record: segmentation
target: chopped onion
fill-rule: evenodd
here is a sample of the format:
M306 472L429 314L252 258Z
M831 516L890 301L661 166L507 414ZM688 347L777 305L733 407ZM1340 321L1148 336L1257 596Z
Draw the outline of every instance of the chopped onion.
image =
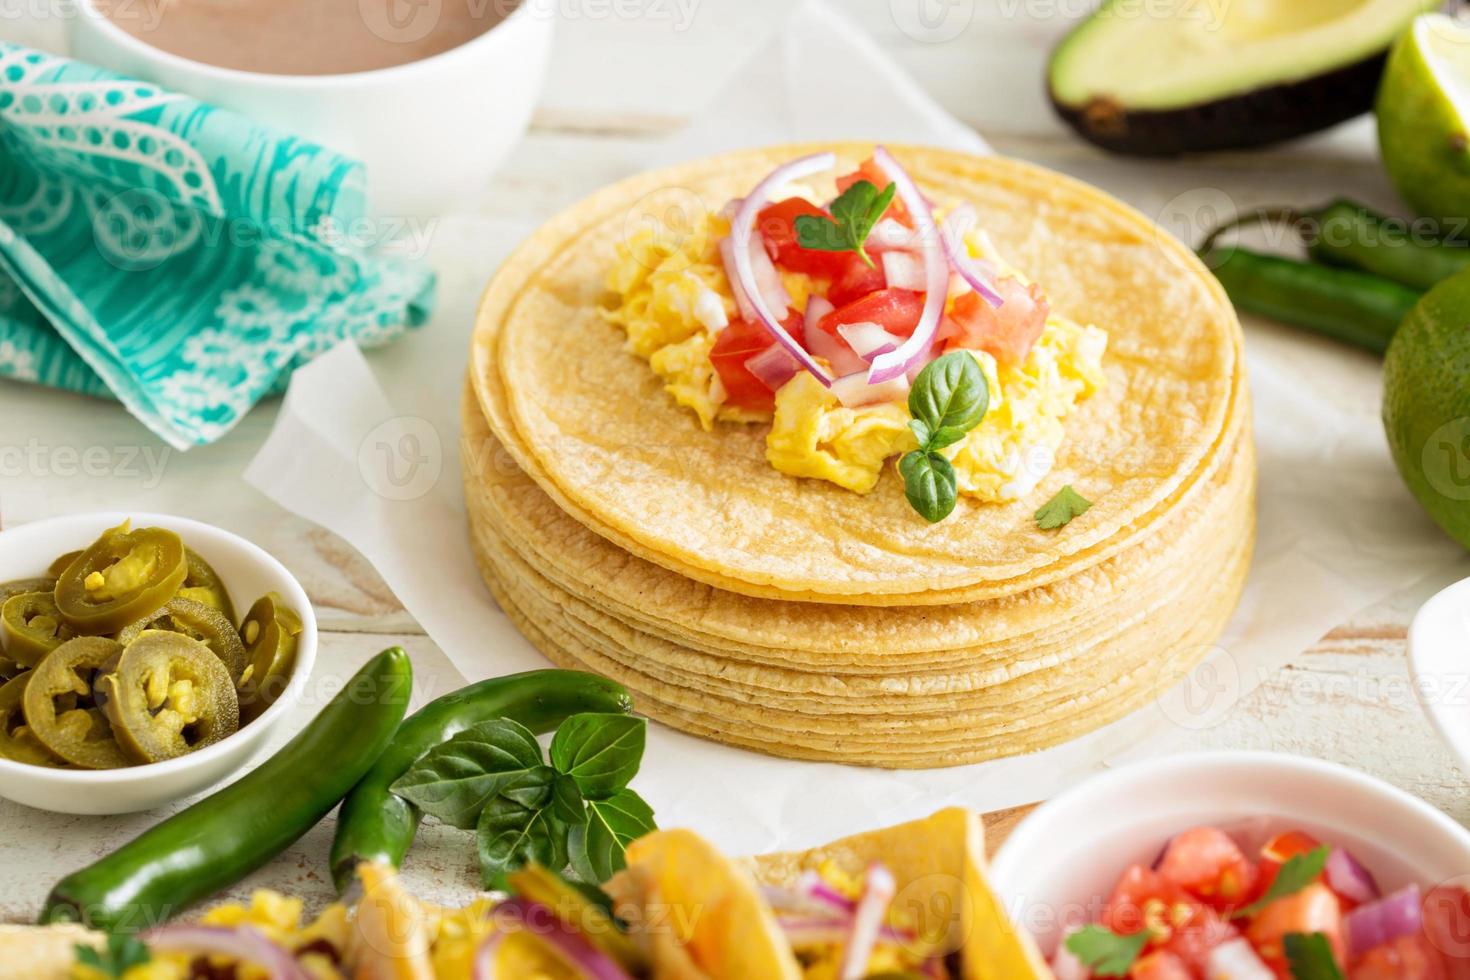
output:
M564 922L547 906L520 898L511 898L495 907L492 915L498 927L504 924L514 924L527 931L587 980L632 980L629 974L572 926ZM482 941L475 954L471 980L496 980L499 976L495 962L502 942L508 933L503 928L498 928Z
M1344 848L1335 846L1330 853L1324 868L1326 881L1330 888L1340 895L1360 905L1369 903L1379 898L1381 894L1373 875Z
M771 257L767 251L762 237L757 234L752 236L749 244L751 267L760 295L770 309L784 311L791 306L791 298Z
M895 877L883 864L874 863L869 865L865 875L863 891L853 916L851 932L845 944L838 974L839 980L860 980L868 974L867 966L877 942L897 889Z
M963 279L995 308L1002 306L1004 301L987 277L970 256L963 237L976 219L974 209L968 205L963 205L946 215L940 231L941 242L948 262Z
M311 980L310 976L289 951L271 940L258 930L247 926L224 927L181 924L158 927L141 934L142 941L154 951L209 956L225 956L264 969L272 980Z
M889 333L877 324L869 322L839 324L837 332L854 352L865 361L870 362L879 355L895 350L901 345L901 339Z
M869 383L869 372L860 371L839 378L831 384L831 390L844 407L855 408L873 404L902 400L906 398L911 386L907 376L902 376L875 385Z
M866 363L851 348L819 327L820 320L835 309L824 297L814 295L809 297L806 309L803 336L804 345L811 353L828 361L837 375L842 376L866 370Z
M840 946L847 942L852 928L852 915L843 915L839 917L805 915L788 913L777 915L777 922L794 946L806 948L815 945L827 945ZM879 939L887 942L898 943L911 942L915 937L910 933L884 924L879 931Z
M797 887L799 892L814 900L844 913L850 913L856 908L856 902L839 892L829 884L816 871L809 871L804 873L798 881Z
M694 317L711 333L717 333L728 326L728 319L723 302L718 293L701 285L693 310Z
M1344 919L1350 954L1356 957L1376 947L1399 937L1416 933L1423 927L1420 887L1411 884L1381 899L1354 909Z
M886 149L880 146L875 149L873 158L876 163L897 187L897 195L909 210L915 223L915 231L925 262L925 303L919 320L912 333L897 350L879 356L873 361L868 379L872 386L903 377L913 363L927 355L940 322L946 302L949 270L943 246L927 202L910 177Z
M917 250L919 246L913 229L892 218L883 218L873 226L864 244L865 250L881 253L897 250L909 251Z
M1206 961L1206 980L1275 980L1276 975L1262 960L1249 941L1244 938L1234 938L1212 949Z
M1066 930L1051 961L1050 966L1056 980L1091 980L1091 970L1074 954L1066 946L1067 939L1079 929L1074 927Z
M753 230L759 211L774 190L791 182L835 166L836 155L828 152L803 157L779 167L760 182L742 202L731 222L730 239L734 240L727 262L727 270L733 270L732 283L738 282L744 289L754 309L755 317L796 360L825 386L830 387L834 380L786 330L781 322L786 310L774 311L762 292L753 263L753 257L757 251L764 254L764 248Z
M927 284L927 274L923 259L917 254L905 251L891 251L882 253L881 260L886 282L889 287L922 292Z
M738 276L734 256L734 240L727 235L718 245L724 267L738 311L742 319L752 322L757 322L757 312Z
M773 392L778 390L791 379L799 369L797 362L778 344L772 344L759 353L747 359L743 364L754 376Z

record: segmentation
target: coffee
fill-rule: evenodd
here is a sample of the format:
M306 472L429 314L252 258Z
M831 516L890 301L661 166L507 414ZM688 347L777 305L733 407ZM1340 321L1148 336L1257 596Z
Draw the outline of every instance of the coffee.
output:
M482 35L510 13L516 4L513 0L95 0L99 10L115 24L152 47L196 61L242 71L287 75L323 75L351 73L397 66L446 52Z

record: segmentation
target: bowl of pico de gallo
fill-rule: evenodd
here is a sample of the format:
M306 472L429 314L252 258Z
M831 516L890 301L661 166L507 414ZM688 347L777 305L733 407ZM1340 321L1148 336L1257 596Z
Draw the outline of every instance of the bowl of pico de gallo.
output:
M1015 922L1035 936L1059 980L1460 980L1470 979L1470 831L1442 812L1389 784L1333 763L1281 754L1228 752L1171 756L1126 766L1098 775L1036 809L1002 846L992 865L993 882Z

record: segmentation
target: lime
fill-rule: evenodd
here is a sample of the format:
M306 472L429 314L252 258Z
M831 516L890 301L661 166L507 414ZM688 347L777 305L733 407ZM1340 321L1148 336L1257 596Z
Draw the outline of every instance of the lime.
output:
M1470 212L1470 26L1439 13L1419 16L1390 52L1376 105L1379 139L1385 167L1401 195L1420 215L1440 221L1446 233L1463 237Z
M1383 415L1387 437L1396 464L1407 485L1433 519L1466 548L1470 548L1470 269L1440 283L1423 297L1401 323L1385 355Z

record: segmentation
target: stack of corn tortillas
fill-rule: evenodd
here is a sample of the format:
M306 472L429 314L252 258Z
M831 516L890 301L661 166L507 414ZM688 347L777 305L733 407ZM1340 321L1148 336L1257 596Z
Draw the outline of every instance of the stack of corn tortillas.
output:
M784 756L896 767L952 766L1044 748L1101 726L1151 701L1208 653L1238 599L1252 550L1255 466L1239 326L1222 290L1187 249L1136 212L1076 181L1021 163L924 149L896 153L927 194L973 201L1002 253L1044 285L1054 309L1109 330L1108 385L1069 417L1053 470L1030 495L1010 504L978 503L963 496L950 518L932 526L915 515L891 466L870 495L779 473L764 458L765 426L720 424L710 433L667 395L646 363L624 350L622 333L597 313L617 241L674 197L718 204L745 193L777 164L813 147L784 147L708 160L636 178L608 188L551 221L513 256L490 283L479 312L463 414L462 459L474 549L494 597L527 637L558 665L594 670L627 684L646 714L693 734ZM1094 505L1062 529L1040 530L1034 511L1069 483ZM858 161L872 148L852 146L838 154Z

